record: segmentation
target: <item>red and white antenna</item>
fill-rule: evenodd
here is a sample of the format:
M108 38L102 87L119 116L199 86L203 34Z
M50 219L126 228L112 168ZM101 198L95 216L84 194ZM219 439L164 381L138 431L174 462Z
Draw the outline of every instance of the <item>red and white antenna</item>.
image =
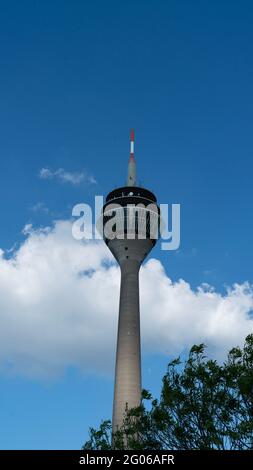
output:
M135 130L131 129L130 134L130 158L128 166L128 173L127 186L135 186L136 184L136 165L134 155L134 131Z
M134 159L134 129L131 129L130 134L130 159Z

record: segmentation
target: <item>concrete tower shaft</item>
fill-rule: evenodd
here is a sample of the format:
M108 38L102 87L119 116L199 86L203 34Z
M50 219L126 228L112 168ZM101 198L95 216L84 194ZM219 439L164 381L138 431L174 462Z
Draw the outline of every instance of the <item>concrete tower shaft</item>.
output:
M140 405L141 397L141 357L140 324L139 289L139 270L142 262L153 247L153 243L150 239L144 240L126 240L109 241L108 246L119 263L121 271L121 279L120 298L118 328L116 357L114 399L113 410L113 433L121 426L126 409L130 409Z

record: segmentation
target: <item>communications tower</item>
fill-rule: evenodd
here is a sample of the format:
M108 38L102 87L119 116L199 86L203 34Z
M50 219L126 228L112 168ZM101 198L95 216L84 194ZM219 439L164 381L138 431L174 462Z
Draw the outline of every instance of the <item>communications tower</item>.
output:
M126 185L110 192L106 198L102 216L104 240L119 264L121 272L121 280L116 357L114 394L112 427L114 432L121 427L126 410L140 405L141 399L141 356L140 333L139 284L139 271L142 263L156 243L159 236L159 227L160 217L156 197L151 191L137 185L136 174L136 164L134 154L134 130L130 132L130 157L128 165L128 173Z

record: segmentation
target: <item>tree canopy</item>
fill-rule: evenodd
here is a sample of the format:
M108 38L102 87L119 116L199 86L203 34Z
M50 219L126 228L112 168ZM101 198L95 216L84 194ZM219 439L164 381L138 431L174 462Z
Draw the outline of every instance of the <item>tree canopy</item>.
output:
M89 434L89 440L84 444L83 449L97 450L122 449L131 449L154 450L162 449L181 450L238 450L253 449L253 334L246 337L243 348L235 347L229 353L224 363L220 364L215 360L209 359L205 354L206 348L203 344L192 346L187 359L183 363L179 357L168 364L167 371L163 379L160 399L154 399L150 393L144 390L140 407L127 411L122 428L114 434L112 447L112 429L110 421L103 421L98 430L91 428Z

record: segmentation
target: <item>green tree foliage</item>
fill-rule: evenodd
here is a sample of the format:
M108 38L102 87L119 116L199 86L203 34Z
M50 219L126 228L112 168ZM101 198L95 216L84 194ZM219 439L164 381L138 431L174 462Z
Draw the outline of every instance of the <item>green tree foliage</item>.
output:
M160 400L154 400L149 392L143 390L143 397L141 406L127 412L122 428L113 437L113 449L145 449L152 450L165 449L198 450L202 449L227 450L253 449L253 335L248 335L243 348L236 347L230 351L225 362L221 364L214 360L208 359L205 355L205 346L202 344L191 348L188 359L183 363L178 358L169 363L163 380ZM90 439L84 444L83 449L107 450L112 448L111 439L112 430L110 421L104 421L98 431L90 428Z

